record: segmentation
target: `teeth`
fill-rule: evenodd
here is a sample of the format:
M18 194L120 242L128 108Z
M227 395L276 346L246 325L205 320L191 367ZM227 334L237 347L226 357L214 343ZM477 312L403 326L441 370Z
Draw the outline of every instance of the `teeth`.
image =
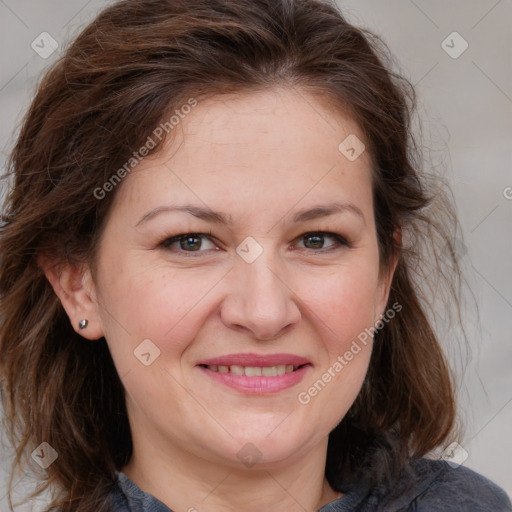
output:
M237 375L243 375L245 374L244 367L236 365L232 365L230 368L231 373Z
M275 367L277 375L282 375L286 373L286 365L279 365ZM291 373L289 372L293 371L293 365L288 365L291 366L291 370L287 373Z
M299 366L289 365L280 365L268 367L246 367L238 365L224 366L226 365L212 365L206 367L210 370L222 373L231 373L235 375L244 375L248 377L259 376L278 376L293 372Z
M277 374L277 367L273 366L275 367L263 367L261 370L262 375L265 376L276 376Z
M260 367L245 367L245 375L249 377L256 376L261 376L262 374L262 368Z

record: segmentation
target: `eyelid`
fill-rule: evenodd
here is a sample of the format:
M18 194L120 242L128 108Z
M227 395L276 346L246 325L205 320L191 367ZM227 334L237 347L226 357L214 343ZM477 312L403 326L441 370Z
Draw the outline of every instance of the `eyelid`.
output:
M317 230L315 231L308 231L301 235L296 239L300 240L307 236L320 235L326 236L335 239L337 243L327 248L318 250L312 249L304 248L304 250L309 251L316 253L324 253L338 249L342 246L348 247L352 247L352 244L343 236L337 233L328 231Z
M200 233L191 232L187 233L184 233L167 238L160 243L158 247L168 248L168 246L180 241L180 240L193 237L204 238L208 239L211 243L217 245L217 243L212 239L214 238L211 234L204 233ZM191 253L196 252L207 252L205 251L178 251L181 252L187 252Z
M296 237L294 241L301 241L305 236L323 235L334 239L337 243L327 248L319 249L299 248L298 250L312 253L323 254L334 251L343 247L347 248L351 248L352 244L342 235L334 232L322 230L306 231L298 237ZM213 244L218 245L211 233L198 233L188 232L169 237L162 241L158 246L164 249L169 249L169 246L185 238L190 237L206 238ZM209 249L207 250L189 251L179 250L175 253L182 254L186 257L196 257L203 253L207 253L213 249ZM219 250L218 246L215 250L215 252Z

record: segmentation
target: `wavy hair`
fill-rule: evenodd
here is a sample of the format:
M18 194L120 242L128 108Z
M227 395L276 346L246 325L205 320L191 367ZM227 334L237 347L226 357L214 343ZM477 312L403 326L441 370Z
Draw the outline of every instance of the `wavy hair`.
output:
M376 333L370 364L361 392L340 424L330 433L325 474L334 490L365 479L374 484L397 477L412 457L422 457L451 438L457 427L454 380L433 325L428 287L444 285L446 302L458 306L461 275L452 241L459 224L444 181L427 173L411 125L417 102L412 84L394 70L394 62L384 42L372 32L353 26L332 2L316 0L122 0L106 8L78 36L45 74L25 117L8 163L9 186L0 233L0 368L6 432L16 451L9 484L9 504L14 468L30 463L28 454L44 440L57 450L59 456L44 472L41 485L30 498L49 488L54 492L48 509L63 512L100 512L109 510L108 494L120 469L131 459L132 443L122 384L104 339L89 345L75 331L37 261L44 254L59 262L86 262L93 265L107 214L121 183L100 201L95 194L151 135L157 126L192 96L198 100L224 93L242 93L279 86L298 87L327 101L334 109L349 113L362 130L372 162L374 205L381 270L388 270L395 255L399 256L388 303L402 305L401 313ZM409 244L392 237L396 231L408 234Z

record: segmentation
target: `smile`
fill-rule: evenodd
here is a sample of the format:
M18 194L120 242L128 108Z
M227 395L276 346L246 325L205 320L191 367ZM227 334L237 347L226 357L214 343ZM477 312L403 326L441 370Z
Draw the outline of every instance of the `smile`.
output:
M282 365L258 367L252 366L230 365L198 365L197 368L211 381L216 384L220 384L223 388L229 388L243 394L252 395L265 395L277 393L297 385L301 382L308 371L312 368L311 364L296 365Z
M223 365L210 365L205 367L212 371L222 373L230 373L236 375L244 375L248 377L260 377L258 376L272 377L292 373L303 365L283 365L259 367L234 365L229 366Z

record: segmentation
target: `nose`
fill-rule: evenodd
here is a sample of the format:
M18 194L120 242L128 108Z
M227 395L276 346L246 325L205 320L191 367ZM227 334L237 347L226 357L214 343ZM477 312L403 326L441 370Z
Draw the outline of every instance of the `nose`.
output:
M236 262L234 270L230 275L229 290L221 305L221 319L227 327L245 333L258 340L271 340L280 336L283 332L299 322L301 315L296 296L286 282L283 270L279 265L273 264L264 251L253 263L247 263L241 259Z

